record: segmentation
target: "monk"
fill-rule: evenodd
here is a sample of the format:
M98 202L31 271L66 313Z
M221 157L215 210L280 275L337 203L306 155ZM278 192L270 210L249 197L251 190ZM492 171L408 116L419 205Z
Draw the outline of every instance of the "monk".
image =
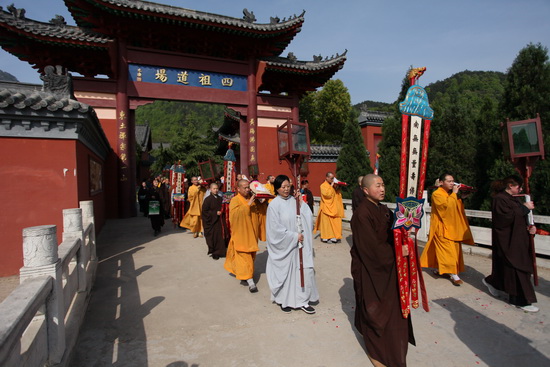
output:
M331 172L327 172L325 180L320 187L321 195L320 206L314 230L315 232L320 230L321 241L327 243L336 243L341 241L342 235L342 219L344 216L344 210L342 198L342 194L338 186L334 182L334 174Z
M236 183L237 194L231 199L229 209L229 217L231 232L231 237L228 246L224 268L244 283L248 284L250 293L254 293L259 292L253 279L254 271L254 262L258 249L258 240L257 233L252 221L251 206L254 202L255 198L255 194L251 192L248 180L241 179Z
M273 185L275 180L275 176L271 175L270 174L267 178L267 181L265 185L264 186L271 194L275 196L275 192L274 187Z
M350 252L352 257L351 272L353 279L356 302L355 319L355 326L363 337L368 357L374 366L405 367L408 343L415 344L410 314L406 319L402 317L393 239L392 224L393 217L391 211L381 203L385 196L385 187L382 178L373 174L368 174L363 179L361 184L365 197L353 213L351 224L353 244Z
M203 199L205 191L205 189L199 184L198 177L194 176L191 179L191 186L189 187L188 194L189 208L187 212L181 222L180 227L186 228L190 230L194 238L203 237L202 232L203 232L201 216L201 212Z
M214 260L217 260L221 257L225 257L226 249L225 242L223 236L222 224L223 220L222 205L223 198L219 195L219 187L217 183L211 183L209 188L211 193L207 196L202 204L202 221L204 229L204 233L208 248L208 255L211 255Z
M457 274L464 271L464 264L461 243L474 244L473 237L465 213L462 201L457 195L459 188L455 183L452 175L445 173L439 179L439 188L432 194L431 201L432 208L430 229L428 241L420 258L421 267L427 267L434 268L433 275L448 277L453 285L459 286L464 283ZM465 193L461 196L465 197Z
M267 210L268 204L266 199L256 199L251 206L251 214L253 225L255 229L258 240L262 241L266 241L266 220Z

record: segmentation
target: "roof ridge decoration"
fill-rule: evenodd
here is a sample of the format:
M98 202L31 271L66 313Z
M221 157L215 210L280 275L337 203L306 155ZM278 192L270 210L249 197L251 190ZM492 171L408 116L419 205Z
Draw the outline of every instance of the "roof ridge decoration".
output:
M113 39L108 36L100 34L89 29L76 26L69 26L61 15L57 15L47 23L31 19L25 17L25 9L17 9L11 6L8 8L9 12L4 11L0 5L0 23L4 23L11 32L30 33L43 38L65 39L75 42L83 42L107 45L109 43L113 42Z
M7 9L16 19L25 19L25 15L26 11L24 8L15 8L14 4L12 4L8 6ZM2 10L2 7L0 7L0 10Z
M71 74L67 72L68 71L58 64L55 68L53 66L49 65L44 68L44 75L41 75L40 78L44 83L43 91L53 93L56 97L61 98L65 97L76 101L74 94L72 82L72 78Z
M67 26L67 24L63 16L56 14L55 17L50 20L49 23L58 27L63 27Z
M322 70L344 62L348 51L347 48L341 55L337 53L329 58L328 56L324 58L320 55L313 55L313 61L308 61L298 60L292 51L288 53L287 57L276 56L264 58L262 60L267 62L267 66L278 67L283 67L288 68L288 67L306 70Z
M122 9L127 12L143 15L144 12L153 13L160 17L184 18L193 21L206 21L220 24L222 26L235 26L248 29L254 31L276 31L291 27L304 21L305 10L299 15L293 15L280 21L278 17L270 18L270 23L254 23L256 19L253 12L243 9L244 18L238 18L195 10L169 5L140 0L89 0L112 10ZM68 7L78 25L86 20L79 17L80 14L73 13L72 8Z

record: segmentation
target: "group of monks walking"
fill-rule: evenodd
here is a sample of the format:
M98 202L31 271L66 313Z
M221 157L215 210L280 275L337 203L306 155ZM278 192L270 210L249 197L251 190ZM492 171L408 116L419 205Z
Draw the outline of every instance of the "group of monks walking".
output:
M406 318L401 311L400 296L396 265L396 251L392 232L393 214L382 202L385 196L385 187L382 178L372 173L361 178L359 188L354 194L354 208L351 224L353 245L351 251L352 262L351 267L356 301L355 326L363 337L368 356L374 366L406 366L406 356L409 343L415 345L415 341L410 314ZM518 176L510 176L504 179L493 182L492 231L492 273L482 281L487 287L490 294L496 297L507 293L511 304L526 312L537 312L539 308L531 304L537 301L530 278L535 270L530 258L534 255L529 247L529 234L535 234L536 228L527 222L527 215L535 206L529 201L521 203L519 196L523 182ZM462 243L475 244L466 216L462 199L468 196L468 192L459 193L461 187L456 184L452 175L445 173L436 182L437 188L431 197L432 212L429 237L420 259L421 267L432 268L432 276L448 278L453 286L461 286L463 282L458 275L465 270L462 252ZM409 254L403 249L404 257Z
M300 309L309 314L316 313L313 307L319 300L313 261L313 233L320 231L321 242L329 244L341 242L342 236L342 220L344 213L341 185L329 171L320 187L320 204L314 226L312 209L287 176L269 176L265 187L275 198L259 200L246 179L237 180L234 195L229 202L228 219L224 218L223 201L218 184L212 182L206 190L194 176L188 193L189 209L180 224L196 237L205 236L209 255L216 260L225 256L224 268L253 293L259 292L254 280L254 261L259 250L258 241L266 241L268 256L265 275L271 290L271 300L285 312ZM352 231L351 268L356 299L355 327L363 336L368 356L374 366L405 366L408 343L415 344L411 318L402 315L396 264L395 246L392 232L393 214L382 202L385 197L385 187L382 177L369 173L359 178L359 185L353 193L351 227ZM533 228L526 226L524 217L535 206L530 202L521 204L512 194L520 192L522 181L514 176L495 185L493 211L493 272L483 282L494 297L503 292L509 293L511 303L527 312L535 312L539 309L532 305L536 299L530 280L533 269L526 261L528 234ZM475 244L465 213L463 200L469 193L460 191L451 174L443 174L437 182L437 188L431 196L432 211L429 238L420 258L421 267L432 268L432 276L447 278L454 287L463 284L459 274L465 270L461 244ZM514 236L516 243L511 243L510 236Z

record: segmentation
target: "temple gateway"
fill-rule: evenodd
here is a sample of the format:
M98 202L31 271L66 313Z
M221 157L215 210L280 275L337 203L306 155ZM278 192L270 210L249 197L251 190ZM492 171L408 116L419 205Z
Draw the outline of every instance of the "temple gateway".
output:
M289 119L298 120L298 102L302 95L323 85L345 64L345 53L328 58L316 56L310 61L300 61L290 53L285 57L280 56L304 24L304 13L283 19L272 17L267 24L257 23L254 14L244 9L242 19L137 0L65 0L66 5L78 26L69 26L60 15L45 23L25 18L25 10L11 6L0 12L1 46L42 73L48 65L60 65L68 71L79 73L83 77L74 77L74 95L78 101L93 107L113 150L113 156L105 160L105 186L113 191L108 193L108 214L126 218L135 212L135 135L134 112L137 107L157 99L225 104L239 118L240 166L243 173L273 172L278 165L275 128Z

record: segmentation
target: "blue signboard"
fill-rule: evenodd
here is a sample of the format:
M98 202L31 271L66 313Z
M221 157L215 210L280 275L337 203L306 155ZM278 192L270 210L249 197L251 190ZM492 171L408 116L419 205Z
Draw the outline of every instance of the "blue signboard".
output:
M247 91L247 77L242 75L226 74L185 69L168 68L156 66L145 65L129 64L129 80L135 82L143 82L187 86L232 90L233 91Z

